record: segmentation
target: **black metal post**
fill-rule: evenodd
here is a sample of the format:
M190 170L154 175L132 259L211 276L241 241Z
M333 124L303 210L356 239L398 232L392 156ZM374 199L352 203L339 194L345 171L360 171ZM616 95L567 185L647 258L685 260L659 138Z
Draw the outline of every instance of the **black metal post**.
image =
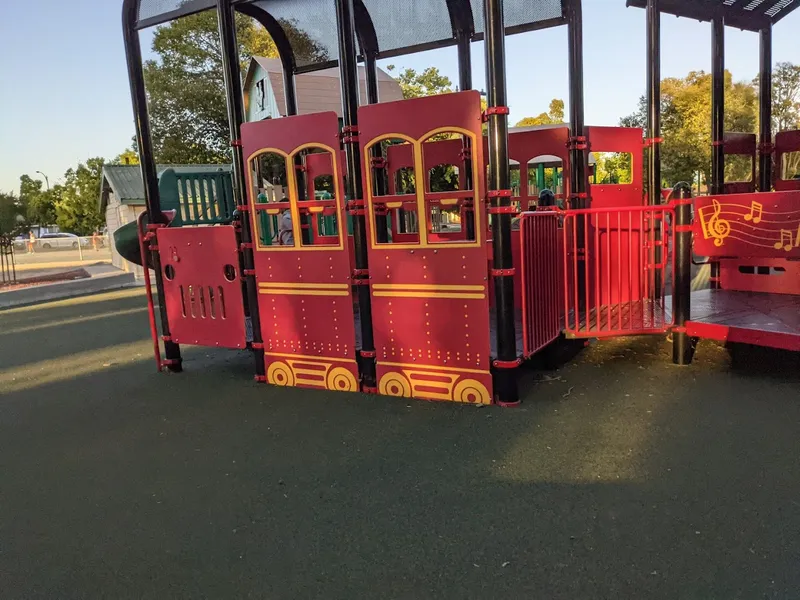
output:
M715 17L712 22L712 144L711 193L715 195L724 193L724 168L725 164L724 145L725 79L725 42L724 21L722 17ZM713 290L719 288L720 268L719 261L713 261L711 265L710 285Z
M648 84L647 88L649 153L648 154L648 196L649 204L654 206L662 204L661 191L661 173L660 150L661 124L661 60L660 51L661 41L660 22L661 18L660 7L660 0L647 0L647 50L648 58L647 72ZM658 265L662 263L661 230L661 219L656 219L654 225L655 240L656 244L654 251L654 262ZM656 298L660 298L662 287L663 273L657 269L654 273L654 290Z
M694 343L685 330L685 324L690 319L691 303L692 220L692 212L691 185L682 181L675 186L673 193L676 206L676 218L675 227L676 231L675 254L675 270L673 278L673 313L674 317L673 342L673 363L680 365L688 365L692 361L694 349Z
M760 31L760 67L759 120L760 124L759 157L759 191L764 192L771 191L772 187L772 29L770 25Z
M508 157L508 130L505 47L505 37L502 0L484 0L484 17L486 74L488 93L488 150L489 174L488 183L493 241L493 271L497 328L497 359L494 365L494 394L499 404L515 404L519 402L515 365L517 360L514 303L513 263L511 241L511 213L506 211L511 207L509 162Z
M471 90L473 86L472 79L472 65L470 48L472 35L469 31L459 30L456 35L457 40L459 79L459 89L462 91ZM472 164L470 158L471 147L470 140L466 139L463 142L465 158L462 163L465 173L465 183L467 189L472 189L473 181ZM475 217L474 208L465 212L465 224L464 224L467 240L475 240Z
M346 191L347 204L355 209L352 214L355 260L355 269L360 273L368 272L368 252L362 183L361 160L357 131L357 114L359 99L359 87L355 35L353 0L336 0L336 12L339 48L339 64L342 94L343 140L347 166ZM363 388L372 392L376 388L375 355L372 321L371 299L368 285L357 285L362 341L360 363Z
M122 25L131 96L135 121L135 130L140 160L140 166L144 187L147 216L150 223L166 223L166 217L162 214L158 187L158 177L151 136L145 86L142 65L142 58L139 34L135 28L138 4L135 0L125 0L123 6ZM182 360L179 345L169 340L170 330L163 287L163 276L158 252L150 252L150 258L154 272L161 324L161 332L164 339L164 349L168 370L179 373L182 369ZM147 269L148 265L144 263L143 268Z
M575 209L590 208L588 178L588 144L586 139L584 109L584 79L582 23L582 7L581 0L569 0L567 5L568 13L568 40L570 125L571 131L570 152L570 179L569 206ZM586 261L582 257L577 263L576 267L579 307L585 307L586 291ZM586 219L578 218L576 224L576 242L580 256L585 258Z
M237 205L247 205L247 192L244 173L245 167L241 141L241 127L244 120L244 106L241 82L240 61L235 25L235 14L230 0L217 0L217 10L225 90L232 151L232 172L234 193ZM250 274L244 277L244 282L247 301L245 310L251 321L252 337L256 366L256 375L259 380L265 376L264 352L262 342L257 286L254 275ZM252 227L250 219L245 213L240 220L241 229L240 240L243 245L240 254L240 268L243 273L254 273L254 257L252 247Z
M647 14L648 88L647 92L648 112L649 157L648 180L649 204L654 205L661 204L661 174L660 151L661 123L661 62L660 47L661 43L660 22L661 17L660 8L660 0L648 0L647 7Z
M367 104L375 104L379 102L378 68L376 62L376 57L374 52L366 52L364 58L366 77ZM388 236L388 224L387 215L383 214L376 214L375 218L376 238L379 243L385 243L389 241ZM373 182L377 195L386 195L388 188L388 183L385 169L377 169ZM382 153L380 145L374 145L371 150L371 156L376 159L382 158Z

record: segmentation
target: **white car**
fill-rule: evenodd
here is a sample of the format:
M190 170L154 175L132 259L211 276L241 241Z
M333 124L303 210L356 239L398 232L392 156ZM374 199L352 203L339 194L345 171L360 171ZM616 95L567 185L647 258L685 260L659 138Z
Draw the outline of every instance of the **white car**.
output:
M78 249L80 242L80 238L74 234L64 233L44 233L36 240L36 247L44 250L59 249L68 249L66 248Z

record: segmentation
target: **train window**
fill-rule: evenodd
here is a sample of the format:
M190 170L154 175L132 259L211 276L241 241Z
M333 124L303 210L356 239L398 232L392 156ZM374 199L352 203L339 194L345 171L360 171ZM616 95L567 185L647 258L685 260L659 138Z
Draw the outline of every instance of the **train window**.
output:
M725 182L753 182L753 164L754 159L752 156L736 154L725 154Z
M800 180L800 151L783 153L780 168L781 179L785 181L794 180Z
M386 139L376 143L369 149L370 179L370 198L374 239L376 244L419 244L419 233L417 209L417 183L414 165L415 161L414 145L403 139Z
M337 193L334 176L334 155L328 150L317 147L311 147L302 150L293 156L295 170L294 185L296 186L297 214L299 219L300 243L302 247L334 246L340 244L339 229L339 214L336 197Z
M257 240L260 246L285 245L294 245L294 237L291 227L291 219L289 209L287 156L273 152L264 152L250 160L251 192L255 202L255 223Z
M594 173L591 183L596 184L631 184L633 171L632 156L630 153L607 152L593 152L589 154L594 161Z
M472 141L469 137L457 132L442 132L424 140L422 144L422 157L426 178L424 194L426 235L428 243L441 243L468 242L474 240L474 227L468 227L468 221L474 221L474 206L476 202L473 183Z

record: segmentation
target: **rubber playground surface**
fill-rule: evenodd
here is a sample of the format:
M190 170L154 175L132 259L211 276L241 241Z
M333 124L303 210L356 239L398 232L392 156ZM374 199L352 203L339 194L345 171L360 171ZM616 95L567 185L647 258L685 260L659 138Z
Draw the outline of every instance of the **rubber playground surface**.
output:
M658 338L618 340L594 344L561 369L528 373L523 386L525 402L519 409L480 408L351 394L273 388L253 382L249 354L186 348L184 375L159 375L154 372L143 293L137 289L0 312L0 577L3 598L691 598L800 598L800 373L796 359L758 352L733 369L726 349L703 342L693 367L679 369L668 361L669 344Z

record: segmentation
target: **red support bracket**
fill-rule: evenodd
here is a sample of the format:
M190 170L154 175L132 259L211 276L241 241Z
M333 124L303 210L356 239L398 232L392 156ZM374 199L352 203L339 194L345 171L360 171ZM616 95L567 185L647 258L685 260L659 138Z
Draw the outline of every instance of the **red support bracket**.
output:
M231 139L230 146L232 147L236 147L240 148L242 147L242 143L241 139L233 139L232 141Z
M576 192L571 194L570 195L570 199L587 199L590 197L589 196L588 192Z
M354 143L358 143L359 139L359 131L357 126L344 126L339 134L339 138L343 144Z
M682 326L675 326L671 329L673 333L686 333L687 331L686 327Z
M686 198L682 199L676 199L671 201L672 204L676 206L682 206L689 205L693 204L693 200L690 198Z
M252 342L251 345L252 348L258 350L263 350L264 348L264 344L261 342Z
M512 197L513 193L509 188L505 190L489 190L487 193L488 198L508 197Z
M369 276L369 269L353 269L352 274L353 278L360 277Z
M489 214L518 214L518 208L514 206L501 206L499 207L488 207L487 210Z
M254 246L253 243L247 242L249 243L241 243L240 246L240 251L251 250L255 247Z
M305 172L307 171L307 167L304 165L299 163L295 163L294 167L296 171L301 172Z
M362 358L375 358L376 356L376 351L369 351L361 350L359 353Z
M364 393L373 394L377 394L378 392L378 388L376 387L366 386L362 386L362 392Z
M512 361L506 361L495 359L492 363L495 368L502 369L513 369L519 367L522 363L522 358L518 358Z
M775 148L774 144L770 143L758 143L758 150L761 155L767 154L771 154L774 152Z
M256 375L255 374L254 379L257 383L266 383L267 381L266 376L264 375Z
M171 336L163 335L162 334L161 339L162 341L167 342L171 342L173 341Z
M711 144L712 147L721 147L725 145L725 142L723 141L712 141Z
M653 146L657 144L660 144L664 142L664 138L662 137L658 137L656 138L645 138L643 144L643 148L648 148Z
M372 167L379 169L386 168L388 165L388 161L383 157L372 157L370 162Z
M249 205L245 204L236 205L235 209L241 212L248 212L250 209Z
M352 279L351 281L351 285L356 286L367 286L371 285L369 279L365 279L362 278L358 279Z
M492 107L488 107L482 114L482 121L487 122L489 117L493 115L506 115L510 114L510 110L508 106L494 106Z
M472 155L471 148L467 147L465 147L460 150L459 155L459 156L462 161L467 161L471 159Z
M691 233L693 230L693 226L691 225L675 225L673 230L677 233Z
M587 150L589 147L588 140L586 136L576 136L574 137L570 137L567 142L567 150Z
M253 269L244 269L241 274L245 277L251 276L255 276L257 272Z
M181 364L183 360L179 359L165 359L161 361L162 366L176 366Z
M494 268L490 270L491 275L494 277L512 276L515 275L515 268L503 269L494 269Z

